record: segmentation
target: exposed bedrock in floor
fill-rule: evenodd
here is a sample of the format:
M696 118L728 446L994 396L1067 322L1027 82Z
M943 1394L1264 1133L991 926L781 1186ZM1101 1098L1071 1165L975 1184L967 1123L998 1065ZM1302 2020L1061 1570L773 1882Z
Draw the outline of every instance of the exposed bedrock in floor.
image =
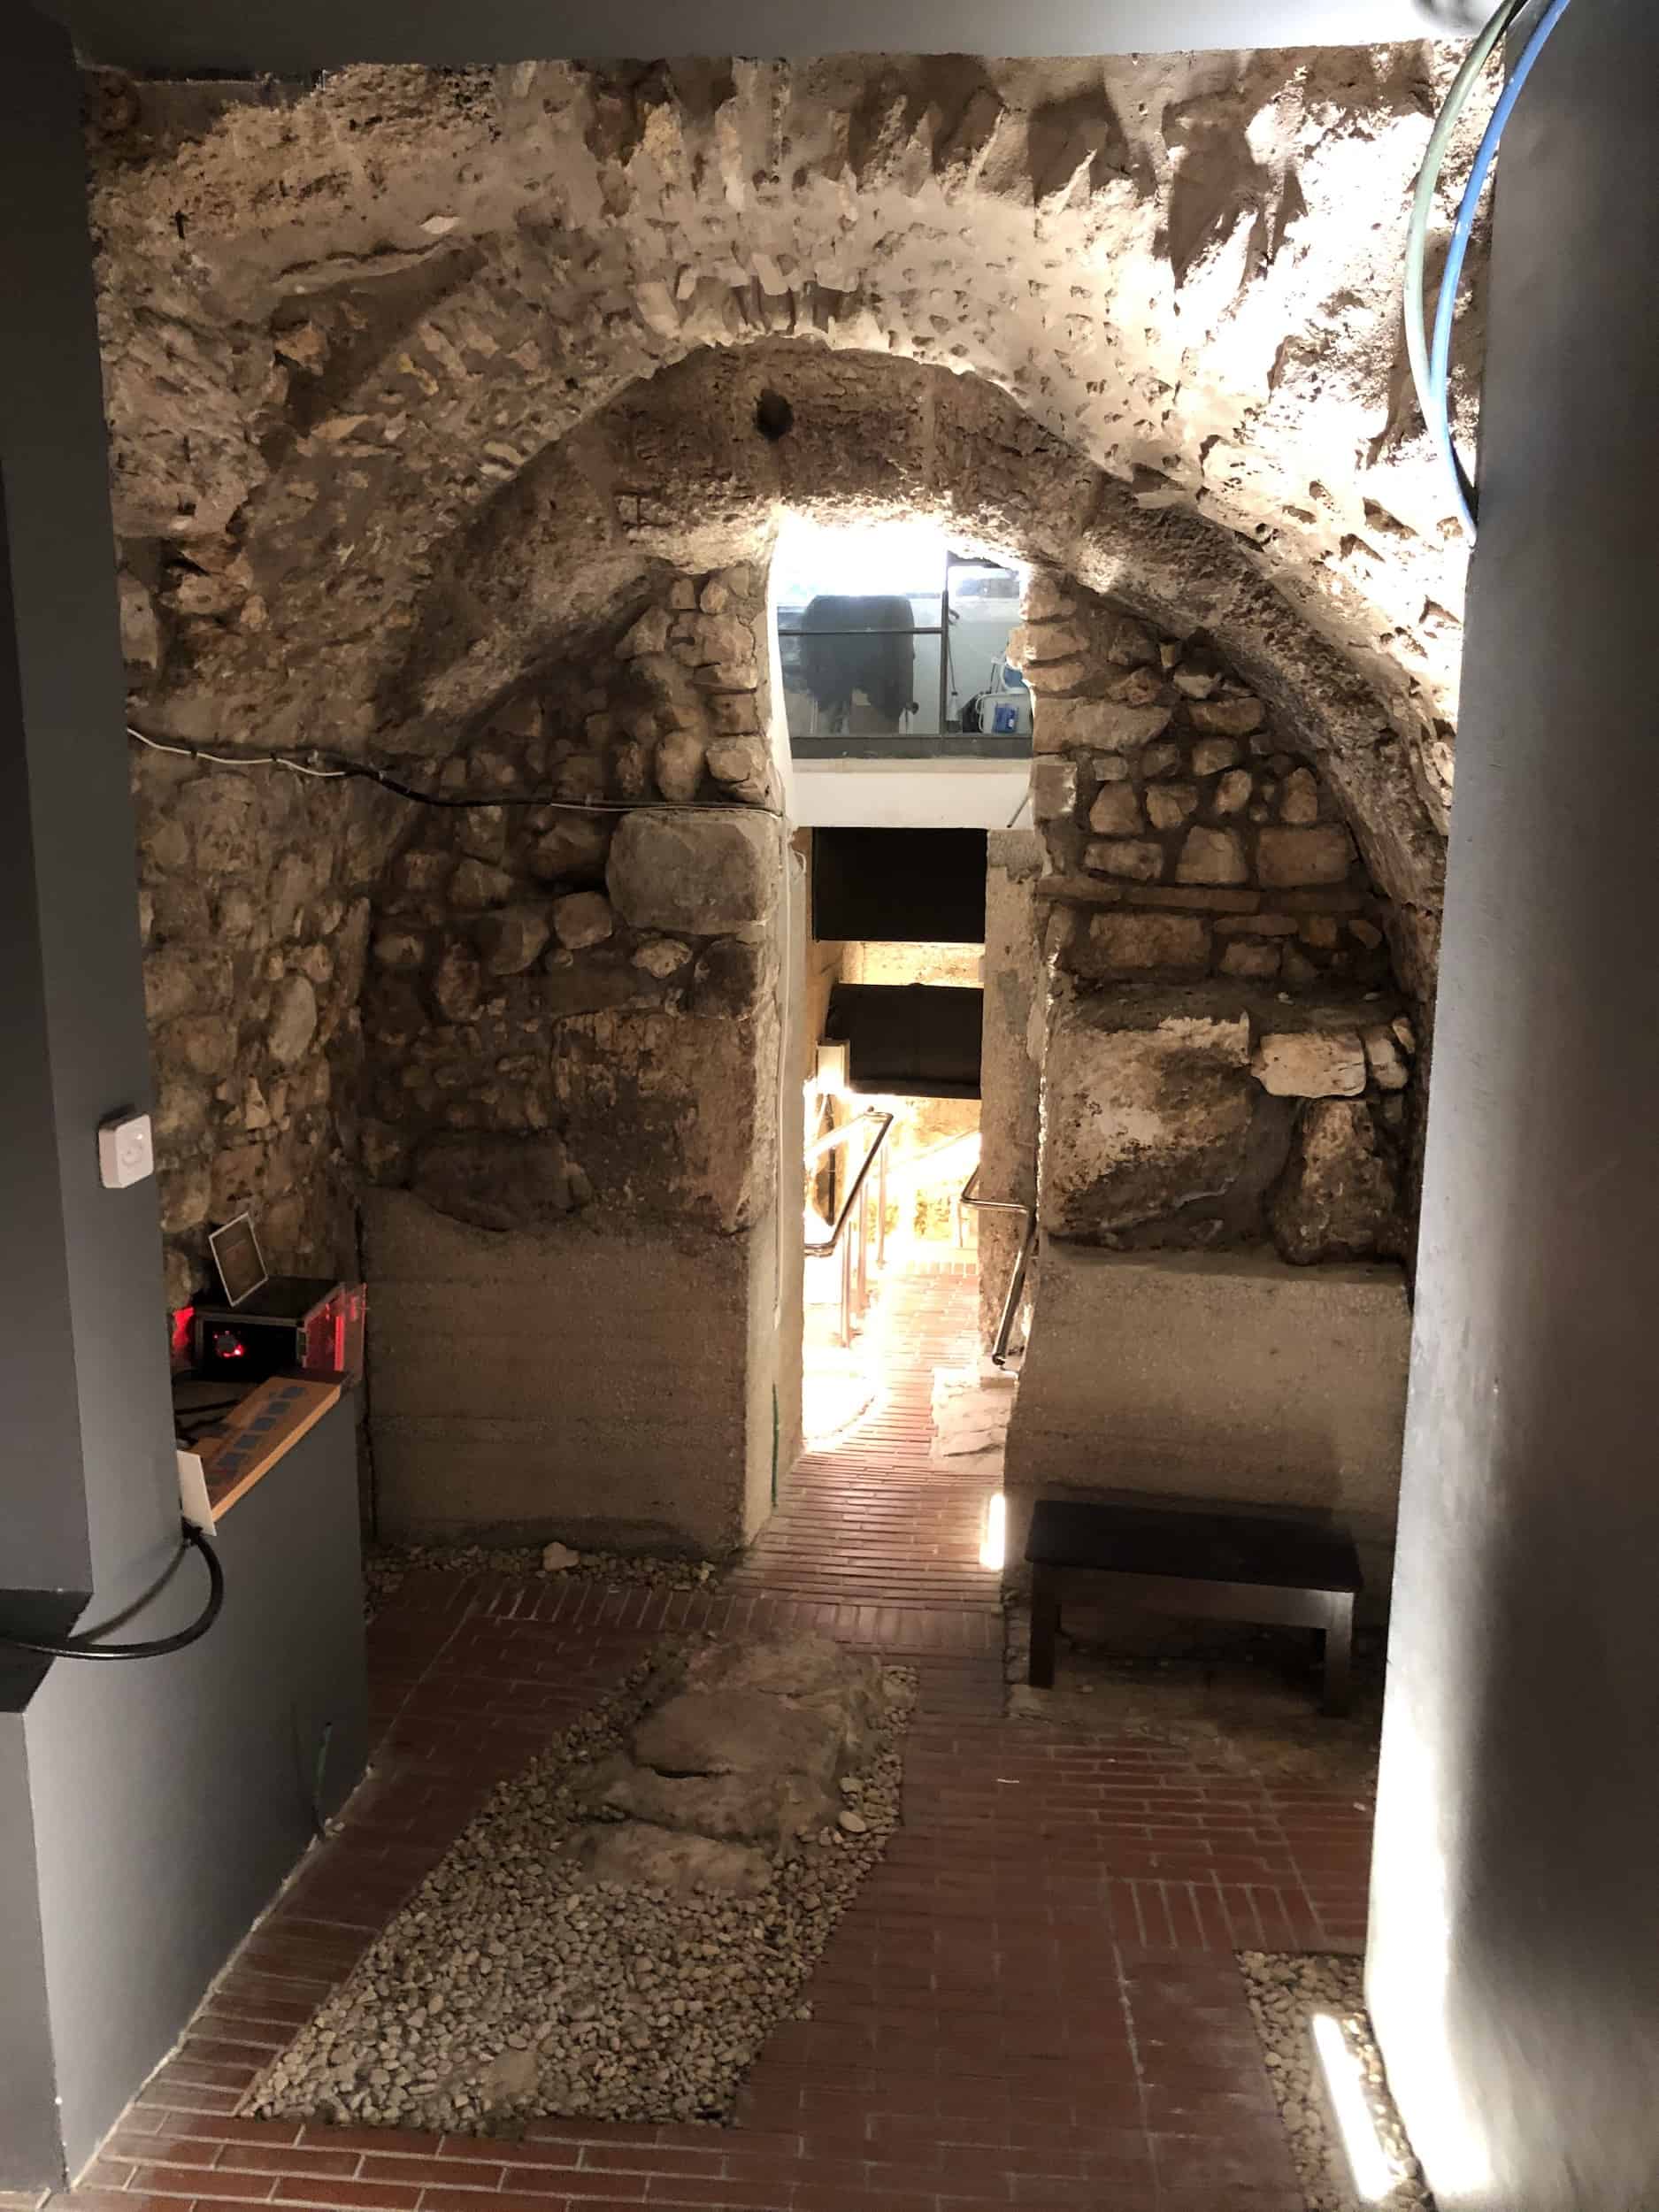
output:
M639 2121L728 2119L746 2072L774 2024L795 2013L804 1977L900 1819L901 1740L915 1696L914 1676L812 1635L736 1644L666 1647L518 1775L507 1780L332 1998L254 2086L243 2108L257 2117L302 2116L467 2132L507 2133L534 2117L566 2115Z

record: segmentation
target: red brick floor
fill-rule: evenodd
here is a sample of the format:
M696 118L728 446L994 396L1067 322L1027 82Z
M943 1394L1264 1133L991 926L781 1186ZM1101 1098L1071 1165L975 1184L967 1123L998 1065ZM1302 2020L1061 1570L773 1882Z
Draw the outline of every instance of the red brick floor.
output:
M373 1770L337 1834L314 1853L205 2002L179 2050L143 2089L78 2189L54 2201L70 2212L180 2212L239 2200L380 2212L588 2212L597 2207L758 2208L760 2212L1294 2212L1300 2203L1230 1949L1346 1944L1363 1932L1369 1821L1343 1793L1295 1786L1141 1739L1003 1717L1000 1619L977 1552L977 1492L926 1465L927 1385L914 1365L971 1337L972 1284L947 1270L895 1293L895 1342L913 1363L872 1409L882 1441L860 1432L810 1466L753 1557L724 1587L689 1594L437 1574L411 1577L373 1627L370 1659L380 1739ZM235 2104L454 1838L483 1796L668 1628L729 1630L804 1623L903 1657L919 1670L923 1697L907 1751L903 1825L836 1933L807 1991L813 2016L772 2032L729 2129L545 2123L511 2142L239 2120Z
M973 1256L922 1249L904 1272L891 1274L872 1312L866 1336L879 1365L879 1388L864 1416L830 1449L810 1453L798 1463L777 1513L727 1582L733 1589L789 1593L862 1605L945 1606L1000 1617L999 1578L978 1565L985 1506L992 1485L933 1468L929 1460L933 1379L935 1369L972 1367L977 1362L977 1265Z

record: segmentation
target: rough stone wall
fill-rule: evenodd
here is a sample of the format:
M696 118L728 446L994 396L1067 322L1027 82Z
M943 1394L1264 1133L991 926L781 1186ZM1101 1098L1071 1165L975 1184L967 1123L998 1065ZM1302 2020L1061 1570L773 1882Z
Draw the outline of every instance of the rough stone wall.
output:
M374 1465L380 1526L399 1535L539 1537L723 1552L752 1531L770 1506L774 1430L786 1448L793 1421L776 1199L786 841L766 695L764 577L742 567L686 577L664 571L612 620L543 665L480 719L447 759L402 758L397 772L448 802L497 795L494 803L405 807L406 838L376 895L365 1022L368 1108L364 1133Z
M170 726L371 743L404 711L385 684L425 618L421 596L503 507L546 508L544 462L620 392L703 348L809 338L995 388L1032 429L1103 470L1134 516L1228 546L1244 574L1264 578L1379 702L1421 806L1443 827L1464 553L1406 377L1396 293L1409 189L1455 50L1410 46L1031 63L847 57L803 64L535 64L475 73L355 67L306 87L91 82L91 150L118 516L138 620L152 591L165 618ZM565 472L555 520L603 556L581 581L507 563L521 623L584 619L627 577L650 504L613 510L598 476ZM895 495L906 488L903 439L870 449ZM1459 147L1447 174L1455 195L1469 149Z
M961 58L341 71L310 87L89 82L90 148L123 612L137 727L209 748L324 746L392 769L431 796L498 794L500 809L424 810L364 787L137 757L172 1295L192 1286L205 1221L253 1202L277 1265L350 1264L352 1189L363 1184L409 1354L381 1426L405 1526L615 1527L718 1546L762 1510L779 1265L766 1248L778 933L761 880L778 858L759 585L780 515L934 518L961 542L1076 580L1032 659L1039 676L1051 988L1044 1210L1075 1244L1230 1245L1271 1237L1298 1258L1394 1248L1413 1122L1405 999L1419 1025L1432 999L1464 553L1406 378L1395 293L1409 192L1453 51L1412 47L1011 65ZM709 1444L683 1460L637 1386L682 1338L686 1302L711 1317L686 1391ZM1145 627L1156 663L1102 661L1106 615ZM560 1309L633 1316L632 1335L592 1325L559 1371ZM1102 722L1169 708L1166 726L1115 744ZM612 1450L613 1496L572 1490ZM625 817L561 811L550 800L641 805Z
M370 922L370 890L380 872L388 826L382 808L357 785L303 780L270 770L220 770L144 750L134 755L146 987L157 1087L155 1123L168 1305L176 1308L212 1279L206 1230L250 1208L272 1271L352 1274L356 1268L354 1159L361 1057L358 1004Z
M375 1182L411 1186L454 1217L496 1228L545 1220L586 1206L693 1217L733 1231L750 1219L757 1180L768 1191L772 1148L766 1067L774 1069L780 781L770 748L757 626L764 621L764 581L745 567L714 575L660 577L644 603L549 667L489 713L445 763L400 762L441 798L499 793L498 805L411 807L408 837L376 901L366 1016L370 1099L365 1164Z
M1025 626L1012 646L1036 696L1033 804L1050 865L1039 885L1050 990L1043 1070L1040 1210L1048 1233L1123 1249L1208 1248L1274 1241L1282 1257L1298 1263L1399 1254L1408 1237L1413 1026L1388 958L1399 918L1371 882L1349 828L1317 764L1287 740L1271 711L1202 634L1171 638L1066 580L1041 572L1029 583Z
M1451 50L1411 47L1016 64L951 58L478 70L349 69L308 87L88 81L89 143L125 631L139 726L213 746L323 745L438 772L540 679L646 610L663 564L702 576L764 559L780 511L932 515L985 549L1050 563L1179 636L1202 627L1320 772L1394 918L1394 966L1420 1011L1432 995L1463 551L1405 378L1395 296L1405 205ZM251 1199L280 1265L349 1264L358 904L409 823L389 801L265 774L231 842L181 817L188 854L144 803L172 1296L197 1275L203 1220ZM438 1136L523 1135L564 1109L520 1069L438 1067L453 1038L419 1048L395 1113L377 1086L368 1159L393 1180ZM607 790L712 788L679 714L695 680L653 691L649 672L595 707L572 697L559 766L577 791L602 750ZM488 849L460 856L457 910L422 920L419 885L394 878L380 919L456 938L444 988L511 998L487 970L597 876L527 874L504 925ZM438 982L424 955L374 985L375 1019L396 1020ZM566 988L618 964L626 931L570 953ZM741 682L709 708L710 736L744 738ZM1241 962L1271 941L1211 921ZM588 740L588 718L621 711L614 743ZM361 853L337 847L346 818L370 825ZM319 881L295 904L277 864ZM1328 949L1299 933L1294 958L1317 965ZM174 789L146 756L140 791ZM573 1018L643 1020L602 1003Z

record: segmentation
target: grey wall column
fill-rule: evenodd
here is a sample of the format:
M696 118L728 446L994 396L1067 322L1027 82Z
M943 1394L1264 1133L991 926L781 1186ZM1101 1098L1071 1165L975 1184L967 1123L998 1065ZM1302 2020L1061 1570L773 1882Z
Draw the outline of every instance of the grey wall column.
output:
M114 1109L147 1106L150 1091L108 481L76 65L64 31L14 0L0 26L0 1626L38 1634L53 1601L88 1630L124 1613L122 1639L165 1635L201 1606L205 1579L193 1560L150 1601L136 1604L179 1547L179 1515L156 1187L102 1188L96 1129ZM237 1508L222 1537L230 1596L211 1637L170 1656L118 1665L0 1657L0 2188L50 2185L78 2169L181 2028L207 1983L363 1764L364 1678L351 1409L336 1409Z
M0 31L0 459L10 584L4 658L16 656L9 697L0 689L0 777L23 804L4 813L6 956L28 972L0 987L33 989L4 1044L30 1071L30 1088L6 1134L16 1171L36 1188L28 1246L15 1250L7 1227L4 1337L16 1326L58 1409L37 1448L53 1455L49 1485L81 1514L99 1601L122 1602L155 1575L176 1541L177 1517L155 1182L111 1194L99 1181L96 1125L112 1110L148 1104L152 1083L142 995L125 707L77 73L65 35L27 6L10 8ZM30 1310L37 1287L48 1310Z
M1653 1388L1659 1296L1659 966L1654 949L1659 801L1654 646L1659 502L1659 14L1647 0L1576 0L1525 96L1503 149L1490 286L1480 529L1470 604L1375 1871L1370 1990L1393 2080L1442 2212L1615 2212L1659 2202L1659 1453Z

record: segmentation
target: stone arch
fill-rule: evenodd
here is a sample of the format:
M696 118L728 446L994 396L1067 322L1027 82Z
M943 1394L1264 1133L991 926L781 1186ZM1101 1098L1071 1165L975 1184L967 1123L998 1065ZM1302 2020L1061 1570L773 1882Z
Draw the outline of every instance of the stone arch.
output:
M1406 744L1430 814L1442 819L1462 561L1426 439L1410 414L1393 293L1404 206L1448 54L1412 46L1015 64L945 57L430 71L357 67L260 97L100 80L92 138L118 519L138 588L158 584L167 659L157 690L180 731L324 729L339 741L366 741L403 610L503 488L636 383L705 349L800 337L981 380L1113 480L1137 515L1191 518L1253 548L1304 623L1364 679Z
M441 754L583 630L618 618L656 572L702 572L766 557L786 509L846 521L934 518L960 541L1061 572L1178 637L1202 631L1266 701L1296 749L1320 761L1357 836L1372 876L1402 915L1402 966L1420 998L1431 989L1444 845L1439 827L1384 703L1277 593L1259 561L1237 536L1186 514L1150 510L985 380L883 355L840 354L821 344L787 340L705 350L632 386L504 487L446 556L410 627L414 644L385 680L376 717L382 746ZM776 438L757 426L766 395L787 401L792 426Z
M720 746L670 747L670 777L579 680L591 647L618 663L637 628L752 617L755 576L782 510L935 515L958 537L1032 561L1180 639L1202 631L1325 772L1400 924L1395 958L1419 997L1430 987L1445 789L1432 711L1449 673L1457 585L1428 459L1402 412L1386 230L1346 238L1341 207L1403 204L1441 59L1401 50L1023 65L841 59L808 66L367 70L176 117L165 88L115 86L94 130L106 353L135 720L162 733L267 746L314 742L412 764L437 788L467 760L506 790L689 797L709 775L749 807L767 796L733 661ZM573 1311L595 1306L593 1183L615 1207L615 1263L648 1292L666 1256L744 1249L710 1298L741 1340L768 1268L750 1163L768 992L752 856L671 917L600 893L611 857L537 824L533 914L481 812L454 851L421 842L370 793L308 798L319 833L272 866L273 798L209 767L147 756L141 772L152 992L169 1058L159 1126L180 1291L206 1217L284 1191L283 1263L348 1264L313 1199L319 1146L362 1163L401 1214L411 1266L442 1220L457 1314L492 1270L488 1211L537 1217L535 1266L562 1253ZM363 1019L384 1025L392 1080L434 1018L460 1082L416 1066L426 1123L405 1140L362 1103ZM699 1115L695 1182L664 1214L610 1145L621 1085L662 1160ZM743 1483L709 1497L703 1527L726 1537L764 1489L765 1425L749 1399L726 1409ZM538 1039L515 1061L514 996L531 967L565 1028L555 1071ZM682 1014L747 1087L728 1126L704 1114ZM701 662L636 703L661 748ZM426 1413L380 1394L385 1448ZM568 1146L545 1102L587 1115ZM361 998L366 944L380 999Z

